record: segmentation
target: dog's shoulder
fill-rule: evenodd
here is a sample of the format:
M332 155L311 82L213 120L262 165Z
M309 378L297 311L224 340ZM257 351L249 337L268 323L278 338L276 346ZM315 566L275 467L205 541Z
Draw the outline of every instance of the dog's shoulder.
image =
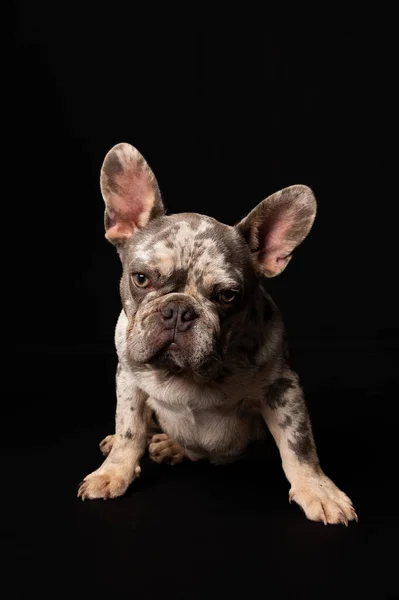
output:
M118 358L120 362L127 362L126 338L126 334L128 326L128 320L126 315L123 309L122 309L119 315L115 329L114 340Z

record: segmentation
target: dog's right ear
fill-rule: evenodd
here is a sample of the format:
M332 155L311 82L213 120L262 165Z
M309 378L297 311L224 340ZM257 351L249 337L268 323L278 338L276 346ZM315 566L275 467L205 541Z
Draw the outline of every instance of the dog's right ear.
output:
M149 221L165 213L160 191L154 174L144 158L136 148L126 143L122 143L115 146L107 153L102 166L100 180L101 191L106 205L105 220L106 238L115 245L119 246L132 236L135 231L147 225Z
M274 277L284 270L291 258L293 252L297 246L303 242L312 227L316 214L317 204L312 190L304 185L293 185L271 195L260 203L236 226L245 239L254 258L259 273L267 277Z

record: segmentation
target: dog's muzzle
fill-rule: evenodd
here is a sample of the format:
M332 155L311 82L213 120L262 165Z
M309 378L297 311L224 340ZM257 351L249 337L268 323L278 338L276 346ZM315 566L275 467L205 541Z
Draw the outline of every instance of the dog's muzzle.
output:
M191 328L198 316L192 306L188 302L180 301L182 302L172 301L160 307L160 316L163 326L168 330L174 330L177 332L185 332Z

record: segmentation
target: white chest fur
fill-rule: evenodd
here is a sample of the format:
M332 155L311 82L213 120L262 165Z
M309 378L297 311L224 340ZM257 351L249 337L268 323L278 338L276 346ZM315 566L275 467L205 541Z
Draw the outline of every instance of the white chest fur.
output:
M191 458L208 458L218 463L241 453L251 438L257 434L258 418L249 410L245 410L245 398L254 397L259 393L258 387L249 379L236 382L228 390L214 384L203 385L186 378L170 375L150 369L141 368L134 371L134 382L149 395L147 403L156 413L163 430L175 441L184 447ZM127 319L122 310L116 328L115 339L119 360L127 365L125 341L126 337Z
M223 390L214 385L201 385L178 376L171 376L165 377L150 370L137 373L137 383L149 396L147 403L156 413L163 430L173 439L186 449L192 458L210 458L215 460L231 457L241 453L251 437L254 418L250 413L244 413L239 409L237 399L227 396Z

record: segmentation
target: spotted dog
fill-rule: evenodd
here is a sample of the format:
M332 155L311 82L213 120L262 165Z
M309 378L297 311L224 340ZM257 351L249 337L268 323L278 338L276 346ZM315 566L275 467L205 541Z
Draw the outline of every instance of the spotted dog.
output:
M298 377L287 364L282 316L265 289L265 280L282 272L287 265L295 248L304 240L312 226L316 213L316 203L312 190L302 184L288 187L266 198L235 226L225 225L208 216L192 213L166 215L157 180L143 156L130 144L118 144L107 153L101 170L100 185L105 204L106 238L116 247L123 266L120 288L122 308L116 328L115 340L118 357L116 378L117 400L115 433L99 444L106 457L102 465L83 480L77 493L82 499L115 498L122 495L141 471L140 460L147 449L151 458L157 462L207 459L217 465L241 458L251 444L265 435L266 424L278 446L285 474L290 484L289 499L300 505L309 520L335 524L358 520L351 501L324 473L319 463L308 412Z

